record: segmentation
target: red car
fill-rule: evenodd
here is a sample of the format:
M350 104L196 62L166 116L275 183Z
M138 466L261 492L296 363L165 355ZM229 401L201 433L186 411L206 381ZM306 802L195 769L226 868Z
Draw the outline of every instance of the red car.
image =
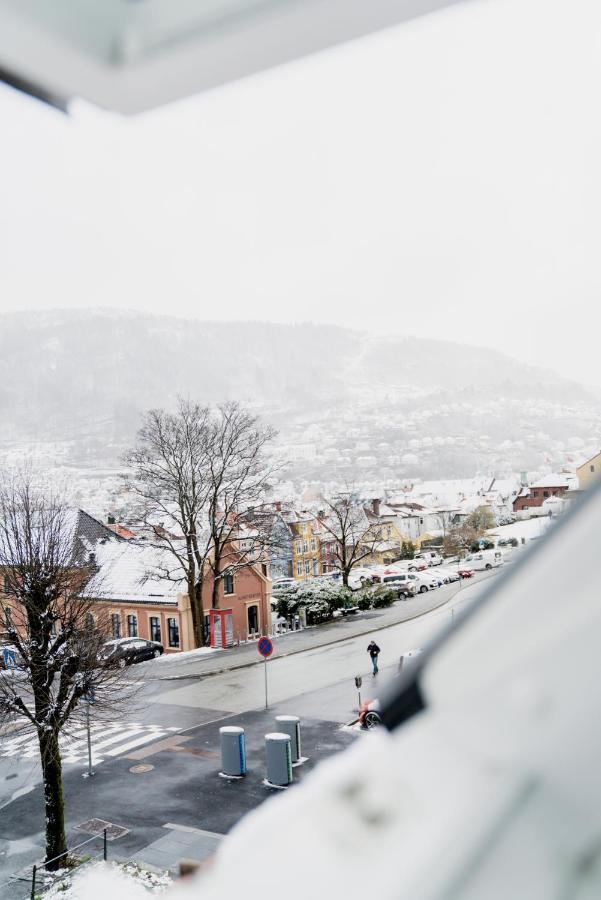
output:
M457 570L458 574L463 578L471 578L474 574L474 570L468 567L460 566Z

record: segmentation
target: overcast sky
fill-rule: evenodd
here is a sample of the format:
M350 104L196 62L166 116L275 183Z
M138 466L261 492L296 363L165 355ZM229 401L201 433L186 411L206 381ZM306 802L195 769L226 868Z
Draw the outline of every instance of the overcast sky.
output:
M601 4L594 0L477 0L131 120L77 104L68 118L6 88L0 90L1 151L0 242L0 303L2 309L113 306L205 319L313 321L488 345L586 382L601 384L598 362L601 224L601 124L598 105L601 80Z

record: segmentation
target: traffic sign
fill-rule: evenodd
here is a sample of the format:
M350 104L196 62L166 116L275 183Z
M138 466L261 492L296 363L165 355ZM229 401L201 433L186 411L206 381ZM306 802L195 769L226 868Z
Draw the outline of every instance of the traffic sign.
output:
M358 675L359 676L355 676L355 684L358 690L359 689L360 689L362 685L362 677Z
M12 668L16 668L17 664L17 657L16 650L9 648L4 647L3 650L3 659L4 665L6 669Z
M264 636L259 639L258 645L258 650L261 655L265 658L269 657L273 651L273 645L271 640L268 637Z

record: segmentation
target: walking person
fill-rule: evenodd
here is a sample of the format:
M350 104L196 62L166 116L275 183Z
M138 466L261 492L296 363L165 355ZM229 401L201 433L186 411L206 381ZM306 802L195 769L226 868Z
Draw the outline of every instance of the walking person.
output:
M374 677L378 672L378 656L381 651L378 645L373 641L371 641L367 648L367 652L369 653L372 663Z

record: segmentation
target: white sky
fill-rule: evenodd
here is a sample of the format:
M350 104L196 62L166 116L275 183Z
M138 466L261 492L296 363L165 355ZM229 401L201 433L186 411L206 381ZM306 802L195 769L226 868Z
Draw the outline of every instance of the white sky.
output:
M0 199L0 309L117 306L204 319L313 321L488 345L584 381L601 385L598 363L601 224L601 115L601 4L594 0L477 0L134 119L124 119L77 104L70 119L7 89L0 89L1 152Z

